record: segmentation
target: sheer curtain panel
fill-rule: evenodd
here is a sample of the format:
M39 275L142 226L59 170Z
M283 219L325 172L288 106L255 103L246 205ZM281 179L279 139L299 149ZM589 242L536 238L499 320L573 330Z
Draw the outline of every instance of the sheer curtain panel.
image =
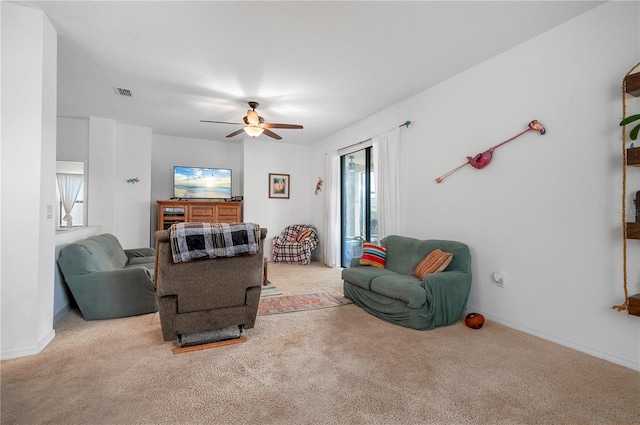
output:
M71 212L74 206L80 190L82 187L84 176L78 174L60 173L56 173L58 187L62 204L66 214L63 219L66 223L67 228L72 228L72 219Z
M379 240L387 236L399 233L398 232L400 180L399 154L400 156L400 128L398 127L386 133L378 135L372 138L373 146L373 152L375 164L374 169L376 184L376 191L378 215L378 228Z

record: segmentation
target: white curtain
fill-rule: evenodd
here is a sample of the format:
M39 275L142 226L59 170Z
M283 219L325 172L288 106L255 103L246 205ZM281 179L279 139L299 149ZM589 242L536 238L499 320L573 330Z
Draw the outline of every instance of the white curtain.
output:
M74 206L80 190L82 188L83 180L83 175L79 174L57 173L56 176L62 204L66 214L63 219L66 223L67 228L72 228L72 219L71 212Z
M400 169L399 165L400 147L400 128L398 127L388 132L372 138L374 162L374 170L376 186L378 229L379 240L389 235L398 234L399 227L398 222L399 218L400 194Z
M340 232L340 198L341 194L340 183L340 158L337 151L333 151L328 154L326 160L325 199L325 224L326 222L324 252L325 263L330 267L341 267L341 262L340 255L341 249Z

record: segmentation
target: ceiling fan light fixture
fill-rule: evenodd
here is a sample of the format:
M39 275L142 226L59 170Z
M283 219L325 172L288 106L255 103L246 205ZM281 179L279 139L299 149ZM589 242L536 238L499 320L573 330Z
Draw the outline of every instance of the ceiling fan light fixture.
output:
M244 126L244 131L250 136L254 138L259 136L263 133L264 129L261 128L256 126L246 126L245 128Z
M255 109L259 105L258 102L250 101L249 106L253 109L247 110L247 115L243 118L243 122L231 122L221 121L201 120L201 122L236 125L241 127L239 129L225 136L228 138L234 137L244 132L251 137L255 138L263 134L275 140L280 140L283 138L271 130L274 129L302 129L303 125L265 122L264 118L259 116Z

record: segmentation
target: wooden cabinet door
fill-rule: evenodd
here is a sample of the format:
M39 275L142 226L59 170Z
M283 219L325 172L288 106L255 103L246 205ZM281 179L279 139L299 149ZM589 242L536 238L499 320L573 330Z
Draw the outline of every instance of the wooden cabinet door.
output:
M240 222L239 206L230 205L219 205L218 208L218 214L217 218L218 222L223 223L229 223Z
M216 205L189 205L190 212L189 221L192 222L204 222L213 223L217 222L216 211Z

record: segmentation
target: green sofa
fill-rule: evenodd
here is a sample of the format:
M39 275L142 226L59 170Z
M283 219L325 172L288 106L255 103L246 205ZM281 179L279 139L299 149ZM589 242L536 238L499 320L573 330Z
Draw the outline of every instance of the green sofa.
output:
M471 271L471 256L468 246L460 242L441 240L422 240L396 235L392 235L382 239L380 244L388 249L385 268L360 265L360 257L352 258L350 268L343 269L344 295L369 313L388 322L413 329L426 330L455 323L463 316L469 296L472 278ZM426 275L422 281L413 275L415 268L429 253L436 249L454 254L452 260L444 271Z
M110 319L156 312L158 308L157 297L154 286L155 248L123 249L117 238L111 234L102 234L72 243L62 248L57 262L67 284L85 320Z

